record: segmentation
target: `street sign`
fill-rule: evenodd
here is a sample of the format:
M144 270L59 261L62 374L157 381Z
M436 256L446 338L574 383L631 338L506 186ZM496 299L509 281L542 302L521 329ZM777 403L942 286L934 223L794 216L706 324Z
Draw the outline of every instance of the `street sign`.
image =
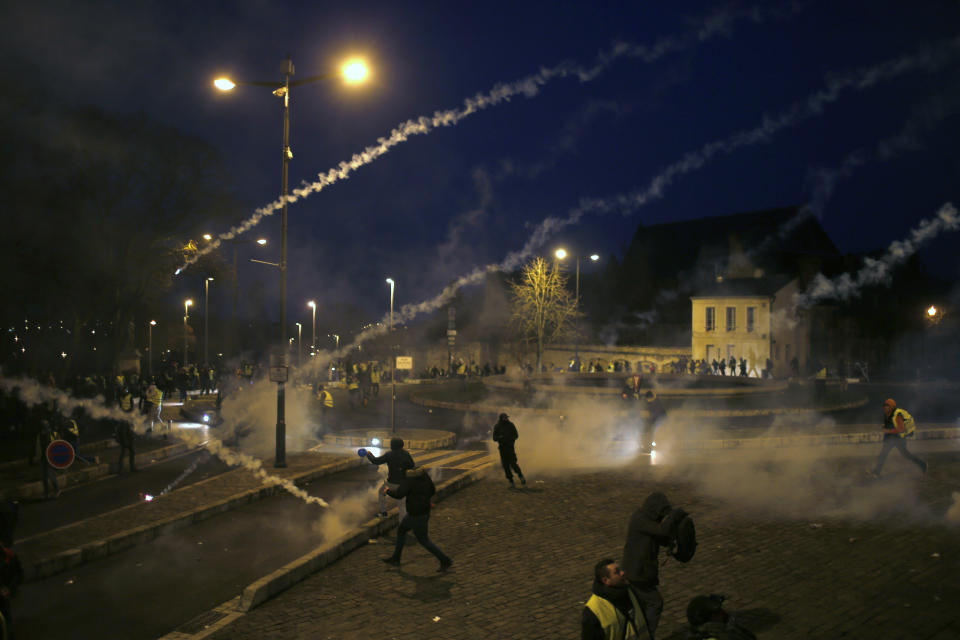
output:
M269 369L269 379L271 382L284 383L288 381L288 367L284 366L271 366Z
M45 452L46 458L50 465L57 469L65 469L71 466L75 458L75 453L71 444L67 441L58 439L50 443Z
M408 356L396 356L396 369L403 370L413 370L413 358Z

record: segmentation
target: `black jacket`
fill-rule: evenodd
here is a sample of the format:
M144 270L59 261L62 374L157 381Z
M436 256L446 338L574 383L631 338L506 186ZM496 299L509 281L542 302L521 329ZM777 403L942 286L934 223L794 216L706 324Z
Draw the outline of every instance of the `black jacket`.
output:
M515 442L519 436L515 425L509 419L504 420L499 420L494 427L492 439L498 443L500 451L510 453L514 452Z
M410 469L406 471L406 476L397 490L389 489L386 494L396 499L406 498L406 509L408 514L415 516L429 515L431 507L431 498L436 492L435 486L427 472L422 469Z
M379 465L386 463L388 467L388 473L387 482L394 484L400 484L404 479L404 473L406 469L411 469L415 466L411 455L405 449L392 449L381 456L375 457L372 453L368 452L366 457L372 464Z
M628 593L629 585L618 587L608 586L594 580L592 593L610 602L632 622L634 618L633 606ZM586 606L582 609L581 622L581 640L608 640L599 621L593 612ZM639 639L646 629L640 629L636 631Z
M666 496L659 491L648 496L641 507L634 512L630 520L623 555L622 563L626 576L630 582L642 588L658 585L658 557L660 546L672 544L675 540L676 523L686 514L680 509L673 510Z

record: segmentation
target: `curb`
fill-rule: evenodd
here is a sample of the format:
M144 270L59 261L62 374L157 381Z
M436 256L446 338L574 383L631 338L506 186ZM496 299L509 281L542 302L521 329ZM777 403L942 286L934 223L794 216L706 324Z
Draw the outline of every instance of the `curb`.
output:
M85 483L115 473L117 462L102 462L97 465L59 475L57 480L62 489ZM148 460L163 460L186 451L191 447L185 443L176 443L169 446L135 454L136 465L139 466ZM43 479L15 486L7 491L7 497L13 499L30 499L43 497Z
M348 532L336 540L327 543L247 586L242 592L238 606L239 611L249 611L325 567L333 563L374 538L396 527L398 507L394 507L386 519L374 518ZM438 502L462 488L480 480L487 470L495 465L492 461L451 478L438 486L434 499Z
M271 496L284 490L280 485L268 485L245 491L217 502L146 525L120 532L103 539L94 541L77 548L67 550L24 567L24 581L27 582L48 577L93 560L111 555L154 539L165 533L171 532L243 505ZM356 466L362 465L366 460L346 458L345 460L333 463L290 479L297 485Z
M856 444L881 442L884 434L878 430L869 432L799 436L765 437L753 437L726 439L700 440L681 440L674 443L675 447L684 450L698 450L711 449L804 447L843 444ZM941 428L926 428L915 432L914 440L954 439L960 437L960 427L945 427Z
M396 435L387 429L380 429L358 430L351 430L341 433L324 434L324 444L353 447L363 447L370 446L370 439L375 436L383 442L389 442L390 438ZM452 447L456 441L456 433L438 430L430 431L438 431L444 435L430 439L418 439L405 437L405 447L409 449L421 449L428 450Z

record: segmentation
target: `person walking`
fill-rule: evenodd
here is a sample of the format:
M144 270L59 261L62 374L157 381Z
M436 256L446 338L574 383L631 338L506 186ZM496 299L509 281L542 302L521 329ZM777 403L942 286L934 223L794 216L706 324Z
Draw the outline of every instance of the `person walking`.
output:
M432 505L431 498L436 492L435 485L425 469L415 467L405 470L404 478L399 487L395 489L384 486L382 490L383 494L402 501L406 500L408 512L399 522L394 552L391 556L382 559L387 565L399 566L407 532L412 530L418 542L440 561L438 572L446 572L454 561L442 552L429 538L428 531L430 512Z
M387 478L379 495L378 516L387 517L386 499L387 489L398 490L405 477L405 471L416 466L409 452L404 449L404 441L398 437L392 437L390 443L390 450L378 458L368 451L366 457L373 465L387 464L388 472ZM398 511L399 521L402 521L406 513L406 501L400 498Z
M334 401L331 392L325 389L324 385L318 384L317 386L316 397L320 412L320 425L316 436L321 437L324 432L329 430L328 417L334 406Z
M599 561L595 566L592 594L582 611L581 620L581 640L623 640L639 638L645 625L640 604L634 588L627 581L624 571L616 561L608 558Z
M123 474L123 465L124 455L127 454L129 458L129 465L131 474L137 472L135 465L134 434L131 423L126 420L118 420L115 424L115 429L114 438L118 443L120 450L117 471L118 476Z
M58 481L57 469L51 465L46 455L47 449L51 443L58 439L59 435L52 425L49 419L43 418L41 424L41 428L36 438L34 455L38 457L43 471L43 480L44 498L46 499L51 497L56 498L60 496L61 492Z
M516 472L522 485L526 485L526 480L519 466L515 449L515 443L519 436L516 426L510 421L507 413L501 413L493 429L492 440L498 443L501 464L510 488L515 488L512 471Z
M145 396L143 414L147 416L150 421L150 426L147 432L152 432L154 422L159 422L162 424L161 414L162 408L163 392L154 381L149 385L145 391Z
M633 586L643 614L650 639L653 640L663 608L663 599L658 589L659 579L659 551L661 546L672 546L676 540L676 524L687 514L681 509L674 509L665 494L657 491L649 495L638 509L632 514L623 551L623 566L627 580Z
M916 427L914 418L905 410L898 407L894 399L888 398L882 405L884 420L882 431L884 435L882 447L873 470L868 474L875 478L879 478L886 459L892 449L896 448L903 457L917 465L925 475L928 469L928 464L923 460L908 451L905 438L912 437Z

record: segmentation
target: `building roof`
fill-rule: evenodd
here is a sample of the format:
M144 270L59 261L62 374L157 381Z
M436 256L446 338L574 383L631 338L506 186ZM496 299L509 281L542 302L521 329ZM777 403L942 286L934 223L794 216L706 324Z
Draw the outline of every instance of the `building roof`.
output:
M718 282L717 281L696 290L692 296L694 298L732 297L771 297L790 281L787 277L762 277L760 278L742 278L724 279Z

